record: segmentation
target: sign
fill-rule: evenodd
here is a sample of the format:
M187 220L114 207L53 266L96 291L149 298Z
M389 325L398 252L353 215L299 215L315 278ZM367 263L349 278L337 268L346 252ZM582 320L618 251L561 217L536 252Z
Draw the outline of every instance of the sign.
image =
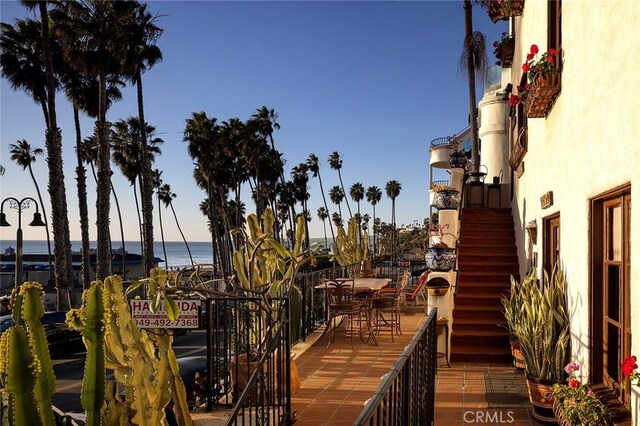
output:
M540 199L541 203L541 207L542 209L546 209L552 206L553 204L553 192L551 191L547 191Z
M198 328L199 322L198 312L201 305L200 300L175 300L178 307L179 313L178 318L174 321L170 320L166 313L164 299L160 304L156 312L151 311L152 300L148 299L130 299L131 314L137 326L141 328Z

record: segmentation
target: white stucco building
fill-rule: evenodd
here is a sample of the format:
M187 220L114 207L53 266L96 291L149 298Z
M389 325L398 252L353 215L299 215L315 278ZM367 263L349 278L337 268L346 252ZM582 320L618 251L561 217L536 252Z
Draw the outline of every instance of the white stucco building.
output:
M558 261L565 272L568 284L571 331L572 358L581 364L583 381L608 387L632 413L632 424L640 424L640 386L620 386L620 361L631 354L640 357L640 240L640 208L632 206L632 198L640 203L640 57L640 2L628 0L584 0L580 1L526 0L522 16L510 19L510 31L516 40L512 68L503 70L501 89L486 93L480 104L480 137L482 141L482 163L490 169L488 177L502 172L503 200L512 207L521 277L534 267L540 275ZM522 103L512 108L500 94L511 83L513 92L527 80L522 67L533 43L539 47L539 55L552 48L558 52L557 94L540 118L526 117L529 110Z

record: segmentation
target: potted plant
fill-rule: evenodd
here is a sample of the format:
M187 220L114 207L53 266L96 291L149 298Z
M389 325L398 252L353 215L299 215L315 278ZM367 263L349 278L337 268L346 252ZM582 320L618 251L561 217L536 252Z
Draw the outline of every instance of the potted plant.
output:
M300 268L307 263L316 264L315 254L320 245L314 244L304 250L302 246L305 233L305 221L300 215L297 220L294 247L290 250L278 242L274 235L274 214L268 207L262 214L262 221L254 214L247 216L247 229L241 228L232 232L240 235L240 246L233 254L234 275L232 281L237 291L250 297L257 298L257 302L248 303L243 314L248 325L249 347L231 360L231 373L235 396L238 397L255 369L269 342L274 336L280 318L278 314L279 304L273 298L285 298L291 301L296 294L295 279ZM292 382L297 381L297 368L291 357L290 377ZM257 395L252 394L252 401L256 402ZM297 390L292 385L292 394ZM269 365L278 365L276 361Z
M450 144L452 151L449 155L449 163L451 168L464 168L467 163L467 154L465 150L459 150L459 141L451 137L450 140Z
M525 359L520 347L520 343L515 333L516 326L523 320L523 308L520 291L519 284L511 275L511 284L509 296L502 296L501 301L504 309L504 313L508 328L514 367L521 369L524 369L526 365Z
M640 373L638 370L637 360L636 356L630 356L625 358L621 364L620 368L622 373L623 378L627 378L633 386L635 380L636 381L635 385L640 387Z
M434 199L434 204L438 209L442 210L453 209L453 210L457 209L459 205L460 199L459 191L455 188L447 185L432 185L431 190L436 192Z
M534 269L521 283L519 291L522 307L522 316L520 321L514 325L514 331L525 358L525 374L528 387L530 400L533 406L533 416L538 420L544 422L554 422L552 385L564 381L566 375L564 368L568 361L568 355L570 351L570 323L567 306L566 295L566 284L563 272L557 267L553 270L550 279L546 271L540 286Z
M554 49L550 49L538 56L539 50L537 44L532 44L521 69L527 74L527 82L524 87L518 86L518 95L515 94L510 97L510 103L513 107L519 103L523 103L525 108L525 113L528 118L543 118L547 116L560 90L560 81L557 63L557 51Z
M430 240L435 238L436 242L432 242L425 256L426 267L433 271L449 271L454 268L456 260L456 249L451 247L442 240L446 236L452 237L455 242L456 238L453 234L444 231L450 226L435 224L430 227Z
M524 0L482 0L482 3L487 9L489 16L493 23L495 23L500 20L506 20L511 17L516 16L521 16L523 11L524 4Z
M493 52L497 59L496 65L500 65L503 68L511 68L513 58L515 45L515 41L514 37L510 35L506 32L503 32L500 40L493 43L494 50Z
M582 384L576 374L580 367L578 363L570 362L565 366L565 372L569 374L566 384L555 384L552 388L554 400L554 413L560 426L582 425L583 426L603 426L611 424L607 407L603 404L594 392L587 386Z

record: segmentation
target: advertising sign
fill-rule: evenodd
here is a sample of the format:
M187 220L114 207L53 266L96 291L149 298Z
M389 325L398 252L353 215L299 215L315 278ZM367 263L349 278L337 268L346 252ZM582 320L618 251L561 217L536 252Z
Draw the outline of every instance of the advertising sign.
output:
M200 305L200 300L175 300L179 310L178 318L174 321L170 320L166 313L164 300L161 302L157 311L153 313L151 308L152 300L148 299L130 299L131 314L137 326L141 328L198 328L198 312Z

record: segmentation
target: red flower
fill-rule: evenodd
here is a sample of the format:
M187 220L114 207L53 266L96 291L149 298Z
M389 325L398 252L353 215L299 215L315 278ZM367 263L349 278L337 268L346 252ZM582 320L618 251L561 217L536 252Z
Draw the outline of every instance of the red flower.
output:
M522 65L522 68L523 72L528 72L530 69L530 65L527 63L526 63Z
M551 48L550 50L549 48L549 52L548 52L550 56L555 56L557 53L556 49Z
M535 55L533 53L529 53L528 55L527 53L526 59L527 61L531 61L534 57Z
M538 53L539 51L539 49L537 45L536 44L532 44L530 50L530 52L534 54L534 55Z
M553 63L554 61L553 56L548 56L547 58L547 62L549 63Z
M494 48L498 46L499 42L498 44L498 41L494 41L493 46Z
M580 387L581 385L580 381L573 379L569 379L568 384L569 388L576 389Z
M621 370L624 376L630 376L633 372L634 370L638 368L638 366L636 362L637 360L636 356L630 356L626 358L625 358L620 367Z
M519 96L511 94L513 95L510 96L509 103L512 106L516 106L519 102Z
M525 86L525 89L529 90L530 89L530 85L528 82Z

